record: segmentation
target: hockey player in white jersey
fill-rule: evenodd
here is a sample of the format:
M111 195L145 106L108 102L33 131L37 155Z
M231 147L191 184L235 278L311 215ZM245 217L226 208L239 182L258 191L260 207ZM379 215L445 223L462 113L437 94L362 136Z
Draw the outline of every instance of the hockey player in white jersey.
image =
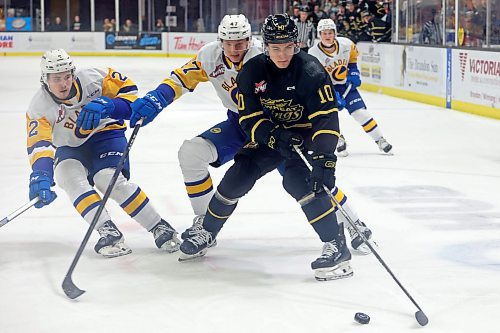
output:
M31 101L26 115L27 125L27 149L32 171L30 178L29 193L30 199L41 198L35 207L40 208L51 203L57 196L51 188L56 178L58 186L66 192L74 208L90 224L101 202L101 197L96 189L104 193L108 186L127 143L125 136L126 125L123 120L130 117L130 105L137 97L137 88L133 81L121 73L110 68L104 70L95 68L76 70L71 57L62 49L46 51L41 60L41 86ZM134 219L153 234L156 246L169 252L176 252L180 246L176 231L166 221L162 219L140 187L129 181L129 161L127 160L123 169L110 196ZM111 220L108 212L104 209L96 225L100 238L94 248L96 252L106 257L114 257L128 254L132 250L125 245L123 235Z
M357 65L357 60L358 52L356 46L350 39L343 37L337 37L336 25L332 19L321 19L318 24L318 35L321 41L307 51L312 55L316 57L324 66L327 71L330 75L336 91L341 99L350 85L350 90L345 97L345 106L352 117L362 126L364 131L375 141L382 152L388 154L392 154L392 147L383 136L381 131L377 123L368 111L364 102L357 89L361 83L360 75ZM339 156L347 156L347 145L342 135L337 146L337 151Z
M212 180L209 170L209 166L218 167L232 160L235 155L245 142L246 135L239 124L236 77L243 65L251 58L263 52L263 44L258 40L252 39L250 25L245 16L241 15L226 15L222 20L218 28L218 40L204 45L193 59L189 60L185 65L172 71L170 76L161 83L158 87L132 103L131 127L140 119L144 118L143 126L148 124L165 108L185 93L194 91L200 82L210 82L213 86L227 111L227 119L211 127L194 138L184 141L178 152L179 163L182 171L187 193L195 215L193 225L180 235L185 239L200 229L210 201L214 193ZM333 193L354 221L358 221L366 236L371 237L371 231L359 220L357 215L348 205L346 196L336 187ZM369 253L369 249L362 242L361 238L356 234L352 239L351 245L363 253ZM344 226L348 225L344 218L340 216L340 221L345 221Z

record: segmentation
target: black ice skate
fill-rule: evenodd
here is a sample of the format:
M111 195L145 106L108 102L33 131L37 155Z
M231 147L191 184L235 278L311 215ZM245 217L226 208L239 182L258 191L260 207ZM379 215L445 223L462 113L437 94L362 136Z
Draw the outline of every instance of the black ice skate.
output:
M392 155L392 145L388 143L386 139L382 137L377 141L376 142L380 150L385 153L389 155Z
M364 242L362 238L350 224L347 224L347 228L351 239L351 244L352 248L360 254L370 254L371 250L369 248ZM364 222L358 220L354 222L359 230L362 232L366 239L370 241L372 236L372 231L366 226ZM376 245L372 240L370 243L373 247Z
M203 222L205 215L197 215L193 220L193 225L189 228L184 231L181 235L181 239L184 240L190 237L195 235L197 233L202 229L203 229ZM216 240L214 238L214 241L208 246L211 247L216 246L217 244Z
M339 279L349 277L353 275L353 271L350 265L349 261L351 258L351 254L347 248L344 234L341 232L335 239L329 242L325 242L323 248L321 256L311 263L311 267L314 271L316 280L321 281L325 281Z
M201 227L195 231L195 233L184 240L180 246L181 254L178 261L184 261L192 259L203 256L207 253L208 248L212 246L215 242L215 236L211 233Z
M173 227L169 223L162 219L151 231L154 237L156 246L160 249L162 249L167 252L172 253L178 251L180 246L180 242L177 237L177 233Z
M336 146L337 154L335 154L339 157L344 157L348 156L347 148L347 144L345 139L343 135L340 135L339 140L338 138L337 148Z
M101 236L94 248L96 252L104 256L104 257L111 258L126 255L132 252L130 248L124 244L124 239L123 235L117 228L112 221L107 221L97 230Z

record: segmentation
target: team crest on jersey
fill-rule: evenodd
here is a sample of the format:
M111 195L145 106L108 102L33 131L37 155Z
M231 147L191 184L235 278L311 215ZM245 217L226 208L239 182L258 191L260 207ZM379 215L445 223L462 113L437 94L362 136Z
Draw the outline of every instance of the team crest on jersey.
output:
M66 110L65 109L62 105L59 108L58 113L58 117L56 121L56 123L58 123L62 121L65 117Z
M215 69L209 76L213 78L217 78L219 76L224 74L225 72L224 65L222 64L218 64Z
M284 100L286 99L276 99L278 100L270 99L262 99L261 97L261 102L264 108L270 111L272 115L272 117L282 122L292 122L300 120L302 116L304 108L301 104L292 104L292 99Z
M265 80L260 81L262 82L255 83L255 94L258 94L260 92L264 93L266 90L267 86L267 82L265 82Z

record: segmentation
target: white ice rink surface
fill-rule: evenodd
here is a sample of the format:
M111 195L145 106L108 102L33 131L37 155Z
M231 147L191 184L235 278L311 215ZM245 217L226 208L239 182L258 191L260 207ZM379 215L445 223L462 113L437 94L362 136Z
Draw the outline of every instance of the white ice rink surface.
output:
M357 123L343 111L340 125L347 138L350 155L338 163L337 182L361 217L372 229L381 255L431 320L428 326L420 328L413 317L415 308L374 256L353 256L354 278L328 282L316 282L309 263L320 255L322 244L306 221L298 205L282 190L279 173L274 172L263 178L240 204L219 235L218 244L201 260L184 263L177 262L178 254L161 253L154 245L152 236L131 219L113 202L108 205L115 222L122 230L133 253L120 258L104 259L92 250L98 234L92 236L73 276L75 284L88 292L75 301L67 299L61 288L61 282L88 227L76 212L63 191L56 187L59 197L53 204L40 210L32 209L0 229L0 332L299 332L499 332L500 292L500 121L475 116L376 94L363 92L366 102L386 137L394 146L395 156L383 156ZM131 152L132 180L141 186L164 217L180 231L189 226L193 217L177 160L177 151L183 140L194 136L225 118L225 111L209 84L201 84L195 92L176 101L151 124L141 130ZM26 156L24 112L39 83L39 58L0 57L0 132L4 157L0 163L1 219L28 201L28 178L30 170ZM154 87L185 59L145 58L77 58L76 67L110 66L134 78L143 94ZM371 316L371 324L362 326L353 321L355 312L365 312ZM226 167L211 171L217 185Z

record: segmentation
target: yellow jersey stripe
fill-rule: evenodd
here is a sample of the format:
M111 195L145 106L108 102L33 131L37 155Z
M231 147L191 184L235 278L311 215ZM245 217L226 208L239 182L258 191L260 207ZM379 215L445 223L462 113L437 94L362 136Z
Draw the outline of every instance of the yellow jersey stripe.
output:
M329 114L334 112L338 112L338 108L332 108L334 109L318 111L314 113L309 115L308 118L310 120L318 116Z
M282 126L286 129L293 128L312 128L312 123L304 123L306 124L300 124L288 125L284 125Z
M251 132L251 140L252 142L256 142L255 139L255 132L260 124L265 121L269 121L269 119L267 119L263 118L265 119L260 119L260 120L256 122L256 124L252 127Z
M47 157L54 159L54 151L52 150L45 150L32 154L29 159L31 167L38 159L42 158Z
M340 137L340 133L338 131L330 130L320 130L316 132L315 132L313 136L312 135L312 140L314 140L316 136L320 135L321 134L329 134L334 135L338 137Z
M259 112L255 112L251 114L244 116L242 116L239 118L239 122L241 125L242 121L243 121L250 118L264 114L263 113L263 111L257 111Z
M182 87L177 84L173 79L169 78L166 78L162 83L167 85L169 86L173 89L175 94L174 99L175 100L182 96L183 92L182 91Z

